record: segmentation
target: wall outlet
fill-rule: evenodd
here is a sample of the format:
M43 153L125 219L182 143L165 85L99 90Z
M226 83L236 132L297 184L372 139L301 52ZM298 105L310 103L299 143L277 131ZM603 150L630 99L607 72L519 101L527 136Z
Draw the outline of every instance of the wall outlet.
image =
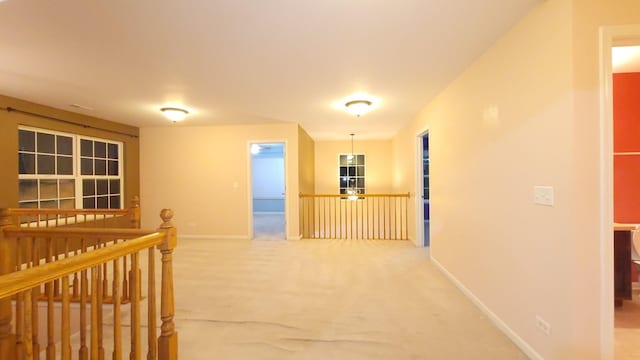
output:
M543 319L538 315L536 315L536 325L538 329L547 335L551 335L550 334L551 327L550 324Z
M540 205L550 206L554 206L554 191L553 187L549 186L534 186L534 203Z

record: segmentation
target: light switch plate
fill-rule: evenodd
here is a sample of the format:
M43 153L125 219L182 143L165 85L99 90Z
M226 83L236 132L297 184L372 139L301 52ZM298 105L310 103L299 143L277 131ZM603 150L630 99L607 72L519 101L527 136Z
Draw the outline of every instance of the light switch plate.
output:
M542 205L547 206L554 206L554 191L553 187L549 186L534 186L534 204Z

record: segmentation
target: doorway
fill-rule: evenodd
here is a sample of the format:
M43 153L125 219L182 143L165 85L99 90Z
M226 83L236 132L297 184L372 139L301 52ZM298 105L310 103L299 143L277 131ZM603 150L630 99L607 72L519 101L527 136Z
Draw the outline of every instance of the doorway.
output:
M272 143L250 143L251 161L251 199L253 239L260 240L285 240L285 206L286 202L285 179L285 142L274 142Z
M600 159L600 189L599 194L600 204L600 252L601 256L600 269L601 278L603 282L600 295L601 340L602 358L611 358L625 356L619 351L623 348L634 349L627 344L637 343L638 339L625 339L616 326L617 318L614 322L614 312L612 308L614 304L614 242L613 238L614 208L614 110L613 87L613 48L619 46L631 46L640 44L640 25L621 25L601 28L600 45Z
M607 79L611 82L611 95L606 104L612 108L612 127L610 141L613 145L613 152L608 158L613 164L613 173L609 180L613 186L613 193L609 203L613 209L613 223L626 224L621 227L637 228L640 223L640 209L637 204L640 195L636 189L640 177L637 171L640 161L640 143L636 137L628 135L631 131L635 131L640 108L637 104L636 96L640 88L640 41L626 39L622 41L614 41L611 48L611 59L610 68L605 69ZM629 232L616 230L613 244L609 247L614 250L614 263L606 265L613 268L615 289L614 314L613 324L615 343L615 358L635 358L638 354L633 344L637 344L640 340L640 290L636 266L631 260L638 260L637 247L638 230ZM620 224L616 229L621 230Z
M416 246L425 247L429 247L431 238L430 233L430 174L429 147L429 132L425 131L417 137L417 157L418 161L417 168L416 191Z

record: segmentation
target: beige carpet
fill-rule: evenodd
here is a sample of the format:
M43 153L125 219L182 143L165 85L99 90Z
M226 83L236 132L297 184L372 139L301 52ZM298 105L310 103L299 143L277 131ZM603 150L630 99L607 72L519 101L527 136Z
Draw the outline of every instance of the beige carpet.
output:
M206 359L521 359L527 357L487 319L430 263L427 251L404 241L326 240L281 241L187 240L180 242L175 254L176 323L179 334L180 358L189 360Z
M263 240L285 240L285 217L284 213L254 213L253 215L254 239Z
M624 301L622 306L615 309L615 360L625 360L640 359L640 289L638 289L636 283L636 287L633 292L632 300Z

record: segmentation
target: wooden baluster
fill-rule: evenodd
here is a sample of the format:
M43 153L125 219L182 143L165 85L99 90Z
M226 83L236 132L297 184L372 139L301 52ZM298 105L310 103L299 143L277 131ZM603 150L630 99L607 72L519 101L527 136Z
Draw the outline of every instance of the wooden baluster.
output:
M33 337L32 335L33 331L32 324L33 326L32 310L32 306L34 302L32 296L32 290L26 290L23 295L24 299L24 355L25 359L33 359Z
M140 204L140 200L138 196L134 196L131 201L131 206L128 210L128 216L130 220L130 224L131 228L138 229L140 228L141 216Z
M350 239L353 239L353 213L354 213L353 209L353 205L354 201L349 200L350 220Z
M148 284L147 288L148 304L148 347L147 360L155 360L157 357L157 333L156 328L157 324L156 309L156 298L155 275L155 254L153 246L148 252Z
M408 205L410 193L408 193L405 202L405 219L406 217L405 226L405 235L406 239L409 239L408 234L409 219L408 214Z
M25 355L24 352L24 327L25 323L24 314L24 292L19 292L16 297L16 327L15 331L16 339L16 349L17 359L23 359ZM20 238L18 238L16 242L16 251L15 255L16 263L16 271L20 271L22 264L22 250Z
M45 285L45 289L47 298L47 343L46 356L47 360L53 360L56 356L54 330L55 332L54 323L54 283L50 281ZM51 238L46 238L47 253L47 257L46 262L49 263L53 261L53 242Z
M139 268L139 255L138 252L131 254L131 272L132 276L131 281L131 304L130 302L131 310L131 345L130 360L137 360L141 359L140 312L140 293L138 289L140 285Z
M15 348L15 334L12 333L12 328L11 323L13 315L11 297L0 299L0 359L12 359L16 357ZM4 236L4 229L13 226L11 217L7 209L0 209L0 275L13 272L15 267L15 260L12 254L14 254L15 240Z
M31 313L32 319L32 343L33 353L39 357L40 350L39 339L39 331L38 327L39 323L39 309L38 304L40 296L40 286L37 286L32 289L32 293L31 297L32 303L31 302L32 309ZM39 253L39 245L37 239L33 238L32 253L33 251L32 260L32 266L38 266L40 258Z
M367 238L370 239L371 239L371 223L370 218L371 220L370 211L370 205L369 201L370 197L366 197L365 199L366 203L366 208L367 212L366 212L367 232Z
M98 313L98 279L99 267L95 266L91 268L91 290L90 294L91 300L91 333L90 350L91 360L100 360L98 342L98 327L102 325L99 324Z
M387 237L387 209L388 205L387 201L387 197L383 197L383 214L382 218L383 222L383 235L382 239L386 239Z
M87 346L86 335L87 323L86 306L88 295L88 274L87 270L80 271L80 289L79 293L80 299L80 347L78 352L80 360L87 360L89 355ZM84 238L80 238L80 245L81 253L86 252L86 243ZM75 220L77 223L77 214Z
M109 296L109 290L108 269L108 265L109 264L105 263L102 266L103 270L102 277L102 295L103 303ZM103 244L102 242L102 247L106 247L107 243L105 241Z
M16 295L16 351L18 359L24 359L24 293L21 292ZM20 245L22 239L18 238L16 242L16 252L15 256L16 260L16 271L20 271L22 264L22 249Z
M70 328L70 306L69 283L69 276L63 276L61 283L62 287L61 292L62 299L61 320L61 354L63 360L71 360L71 346L70 339L71 335Z
M122 360L122 337L121 330L122 326L121 319L121 309L120 286L120 272L119 259L115 259L113 262L113 288L112 293L114 314L113 333L114 339L113 355L112 360Z
M77 271L74 275L72 283L72 290L73 288L72 297L76 302L79 297L80 292L79 283L79 274ZM76 257L79 253L79 249L75 248L74 254Z
M169 209L163 209L161 212L161 217L163 221L159 229L165 233L165 239L158 247L162 255L162 272L161 295L161 334L158 340L158 350L159 360L178 360L178 336L173 319L174 315L173 271L172 264L172 258L173 250L177 244L177 231L172 222L173 215L173 211Z
M129 298L129 287L127 265L127 256L123 257L123 274L122 295L122 299L123 303L124 303L128 302Z
M88 294L88 277L87 270L83 270L81 273L80 298L80 337L79 360L88 360L88 352L86 336L87 322L87 318L86 309ZM84 239L82 241L84 244Z
M96 267L97 271L97 283L96 287L97 293L95 293L96 302L97 306L97 318L98 326L97 330L98 344L98 360L104 360L105 351L103 345L103 300L104 298L102 282L102 265L99 265ZM97 239L96 246L98 248L102 248L102 243L100 239ZM95 296L92 294L92 298Z

